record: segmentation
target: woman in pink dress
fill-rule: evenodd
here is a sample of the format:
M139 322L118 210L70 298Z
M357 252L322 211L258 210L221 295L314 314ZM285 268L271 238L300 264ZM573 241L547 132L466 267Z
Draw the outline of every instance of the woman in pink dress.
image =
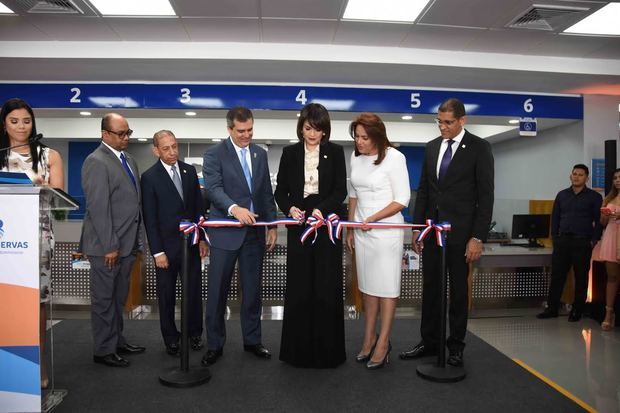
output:
M618 280L620 276L620 261L618 237L620 233L618 229L620 225L620 169L615 169L613 176L612 188L604 200L601 210L601 222L605 229L602 238L598 245L594 254L595 260L605 262L607 275L606 296L606 311L605 318L601 325L603 331L608 331L614 329L615 323L614 304L618 289Z

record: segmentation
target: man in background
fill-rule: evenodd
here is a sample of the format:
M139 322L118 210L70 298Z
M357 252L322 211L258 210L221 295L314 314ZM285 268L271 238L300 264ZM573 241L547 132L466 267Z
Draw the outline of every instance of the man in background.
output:
M588 281L588 276L593 246L601 236L602 228L600 222L600 208L602 204L602 196L586 186L590 174L587 166L579 163L573 167L570 177L571 186L559 192L555 199L551 219L551 235L553 240L552 267L551 281L547 301L547 308L541 313L536 316L540 319L557 318L561 297L568 271L573 268L575 280L574 297L573 305L568 317L568 321L575 322L581 319L586 300Z

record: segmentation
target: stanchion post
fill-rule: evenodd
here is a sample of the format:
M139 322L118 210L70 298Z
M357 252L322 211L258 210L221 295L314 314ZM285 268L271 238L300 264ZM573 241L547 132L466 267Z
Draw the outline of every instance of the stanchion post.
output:
M446 359L445 355L446 347L446 329L447 325L446 321L447 313L447 289L449 273L447 267L447 260L446 256L447 252L448 233L444 233L444 245L441 249L440 261L441 271L441 288L440 311L440 332L438 357L436 362L417 365L417 374L424 379L431 381L445 383L457 382L462 380L466 377L466 373L463 367L457 367L446 364Z
M170 368L165 370L159 377L160 382L166 386L183 388L196 386L205 383L210 380L211 375L208 369L203 367L189 368L188 313L188 299L189 259L189 249L188 245L189 239L189 233L181 232L182 251L181 276L182 283L181 290L182 303L181 308L181 347L180 368Z

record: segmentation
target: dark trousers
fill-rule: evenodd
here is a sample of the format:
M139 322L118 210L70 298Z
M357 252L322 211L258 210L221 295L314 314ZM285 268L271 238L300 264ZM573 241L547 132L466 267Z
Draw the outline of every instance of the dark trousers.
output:
M447 347L454 350L462 350L465 346L464 340L466 335L468 312L468 265L465 260L465 244L447 245L446 252L446 259L449 276L449 336L447 340ZM428 237L425 243L423 253L423 290L421 328L422 341L430 348L436 348L439 342L440 332L441 279L442 275L441 266L441 248L436 245L435 237Z
M176 257L168 256L169 264L168 269L156 268L157 290L159 312L160 314L160 326L163 338L166 345L170 345L179 341L180 334L175 322L176 286L177 280L181 275L181 256ZM187 291L189 314L185 315L188 317L188 333L190 337L200 337L202 333L201 266L200 256L197 247L191 247L189 255L188 282Z
M253 345L261 343L261 324L260 320L262 308L261 293L262 263L266 244L258 236L258 231L264 231L264 228L250 227L243 243L238 250L228 250L211 247L210 252L210 265L208 273L207 308L206 323L208 348L215 350L222 348L226 340L225 312L228 294L236 262L239 261L239 272L242 296L241 311L241 323L244 345Z
M577 312L582 313L586 300L588 281L588 276L592 251L591 239L583 237L560 236L554 239L554 247L552 257L552 267L551 282L548 297L548 305L550 309L557 310L560 304L560 300L568 272L572 265L575 278L575 292L574 296L573 307Z
M91 266L89 273L90 277L91 309L91 321L95 356L104 356L116 352L116 348L127 344L123 335L123 312L128 294L132 267L135 260L135 254L124 257L120 257L116 265L111 269L106 266L103 256L87 256Z

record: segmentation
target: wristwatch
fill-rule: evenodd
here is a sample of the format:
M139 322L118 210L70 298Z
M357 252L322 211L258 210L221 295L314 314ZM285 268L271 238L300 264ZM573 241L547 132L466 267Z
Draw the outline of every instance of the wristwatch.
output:
M482 240L478 238L475 237L471 237L471 239L479 243L482 243Z

